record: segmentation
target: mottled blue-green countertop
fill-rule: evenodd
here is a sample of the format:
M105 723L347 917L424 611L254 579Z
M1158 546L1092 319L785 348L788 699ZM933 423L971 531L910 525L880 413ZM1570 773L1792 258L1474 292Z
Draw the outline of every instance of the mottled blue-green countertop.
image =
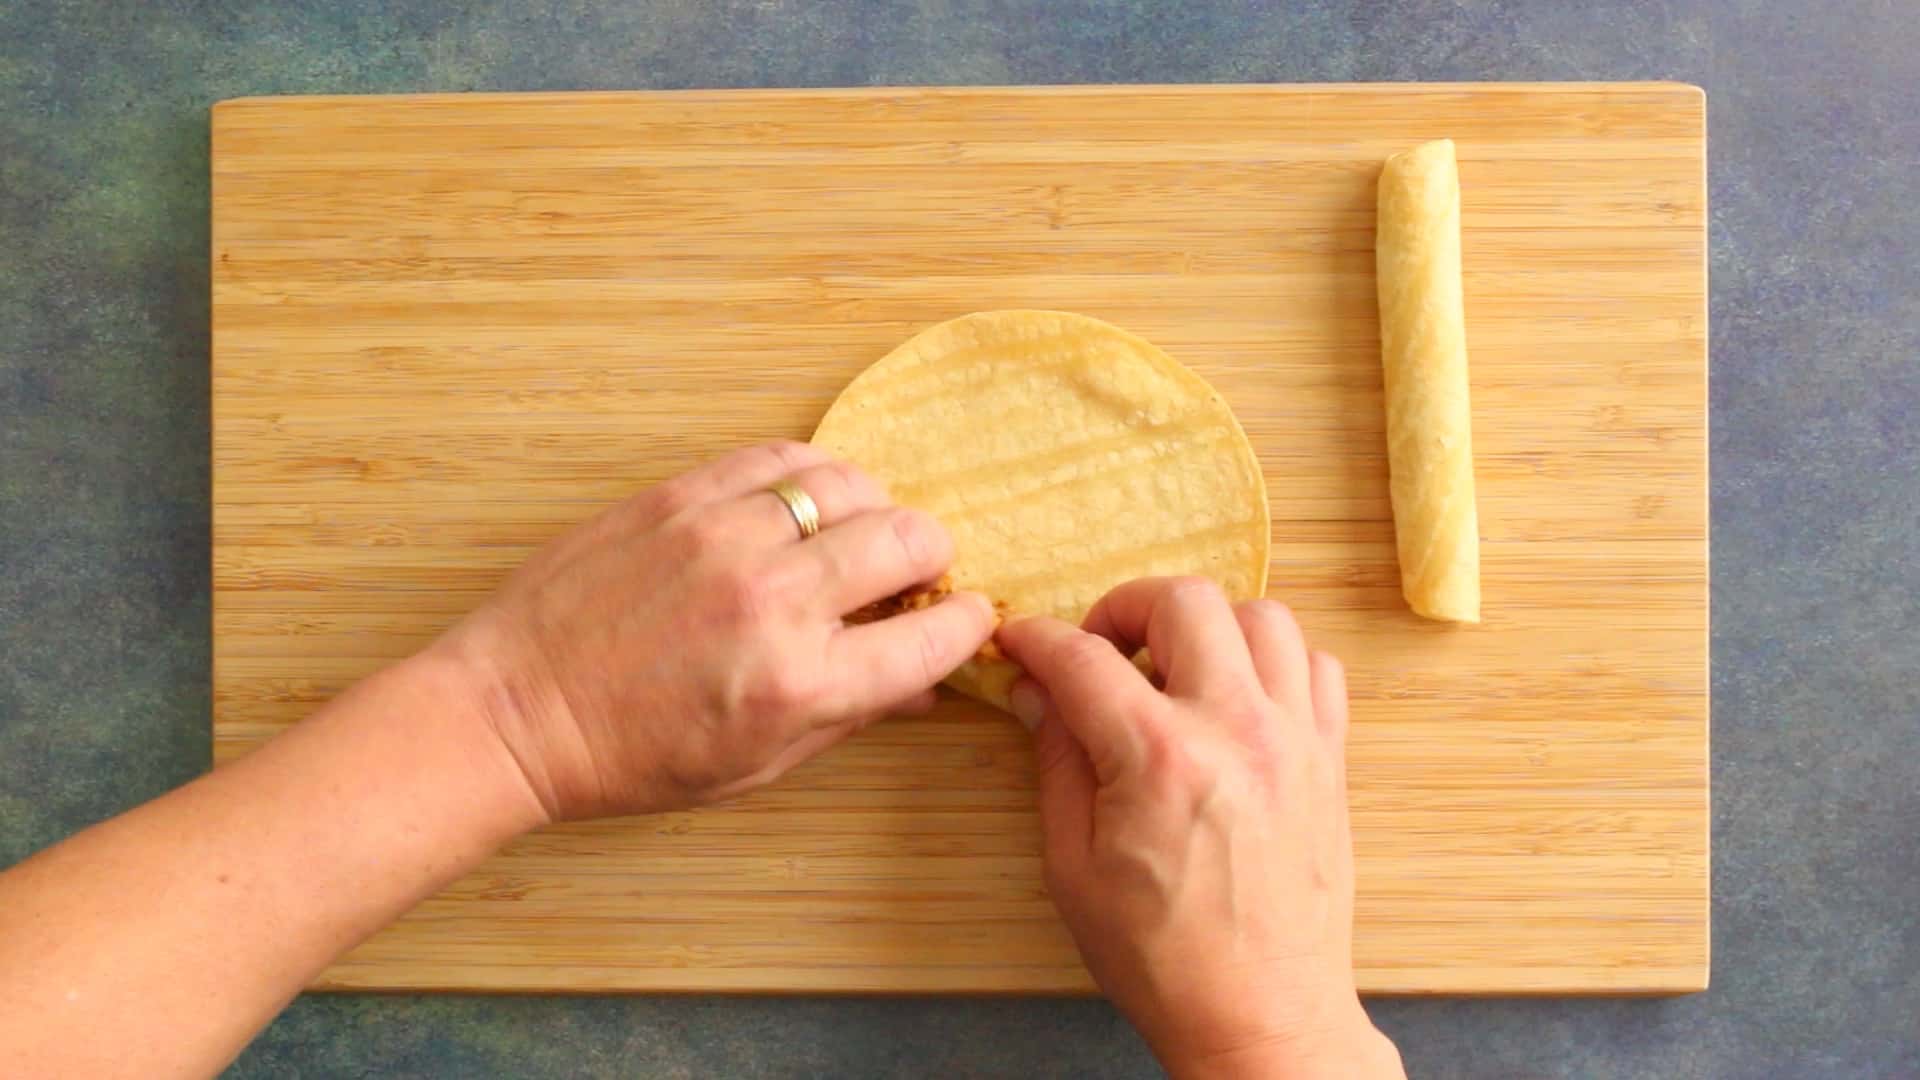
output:
M1672 78L1707 87L1711 167L1714 802L1714 986L1707 994L1668 1000L1400 1000L1373 1005L1418 1077L1920 1077L1920 295L1920 14L1908 0L1624 2L1019 2L1008 0L468 3L71 1L0 5L0 866L193 776L209 759L208 104L235 95L306 92L977 83ZM1156 1072L1138 1039L1101 1001L314 996L298 1001L235 1066L238 1076L1145 1076Z

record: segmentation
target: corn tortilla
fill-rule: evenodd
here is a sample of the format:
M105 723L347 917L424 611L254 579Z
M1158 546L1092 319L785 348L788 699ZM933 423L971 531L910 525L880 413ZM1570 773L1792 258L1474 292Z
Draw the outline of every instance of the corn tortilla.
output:
M1271 537L1265 483L1256 456L1225 400L1202 379L1146 340L1103 321L1064 311L1008 310L970 314L926 329L868 368L845 388L819 424L812 442L876 475L898 502L935 514L956 540L953 587L984 593L1015 615L1048 614L1078 623L1098 598L1122 581L1142 576L1196 574L1212 577L1236 600L1264 594ZM1003 708L1018 670L1005 660L975 660L954 674L948 685Z
M1454 143L1440 139L1392 156L1385 165L1378 187L1377 272L1393 514L1404 595L1413 611L1427 618L1468 624L1480 621L1480 568L1461 260L1460 195Z

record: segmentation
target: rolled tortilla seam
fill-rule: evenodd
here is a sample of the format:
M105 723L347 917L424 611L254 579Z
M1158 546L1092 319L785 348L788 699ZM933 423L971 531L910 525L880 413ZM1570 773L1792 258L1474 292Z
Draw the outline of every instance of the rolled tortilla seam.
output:
M1392 505L1404 596L1415 613L1436 620L1474 623L1480 620L1479 552L1461 263L1460 200L1454 143L1445 139L1426 143L1387 159L1379 184L1376 252Z

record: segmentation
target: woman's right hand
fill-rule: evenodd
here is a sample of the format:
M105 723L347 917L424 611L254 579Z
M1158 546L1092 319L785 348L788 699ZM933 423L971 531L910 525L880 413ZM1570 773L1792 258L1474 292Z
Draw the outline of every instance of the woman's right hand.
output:
M1398 1053L1367 1019L1354 988L1351 957L1353 869L1345 786L1346 690L1342 666L1329 654L1308 651L1294 617L1279 603L1262 599L1234 606L1209 580L1142 579L1117 588L1094 607L1080 630L1054 619L1027 619L1002 628L999 644L1031 676L1014 687L1014 707L1035 731L1048 887L1095 978L1175 1076L1401 1077ZM1165 682L1159 690L1126 659L1144 645Z

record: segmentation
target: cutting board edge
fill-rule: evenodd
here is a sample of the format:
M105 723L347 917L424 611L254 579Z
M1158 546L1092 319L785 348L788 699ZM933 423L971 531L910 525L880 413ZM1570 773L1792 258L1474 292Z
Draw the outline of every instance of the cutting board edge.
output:
M1010 93L1060 97L1150 93L1206 95L1228 95L1252 92L1358 94L1382 92L1433 94L1470 92L1525 93L1580 91L1669 92L1694 98L1704 111L1705 87L1679 80L1578 80L1513 82L1292 82L1017 84L952 85L948 84L786 88L758 87L402 93L369 95L339 94L243 95L214 102L210 108L217 124L222 112L258 104L329 104L370 101L425 103L485 100L500 102L538 101L565 98L611 100L627 98L662 98L735 100L897 96L905 94L944 97L990 96Z
M702 985L689 980L570 982L536 979L483 982L472 979L379 979L328 971L307 987L309 993L454 993L564 995L590 994L668 996L713 995L733 997L795 996L873 998L930 995L988 998L1094 998L1104 996L1095 985L1052 981L1031 987L983 987L977 981L933 979L918 977L837 985L801 978L782 983L713 981ZM1682 997L1710 990L1710 967L1704 959L1701 963L1631 971L1629 978L1576 977L1564 970L1543 969L1488 987L1484 980L1423 977L1417 972L1406 972L1407 977L1369 978L1364 970L1358 974L1358 991L1367 998L1474 997Z

